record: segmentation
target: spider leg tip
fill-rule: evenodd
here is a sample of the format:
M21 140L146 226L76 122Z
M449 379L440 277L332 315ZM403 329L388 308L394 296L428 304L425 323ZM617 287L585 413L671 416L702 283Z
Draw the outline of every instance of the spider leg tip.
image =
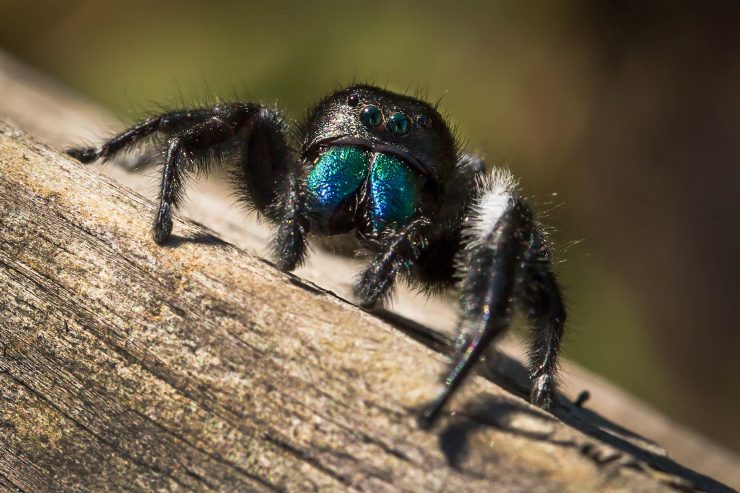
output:
M436 421L438 415L439 409L434 406L430 406L417 416L417 425L420 429L424 430L428 430L432 428Z
M552 410L556 405L555 388L552 377L546 373L536 378L533 383L530 395L530 402L534 405L548 411Z
M84 164L86 164L96 160L98 156L97 148L68 148L64 150L66 154Z
M171 233L173 228L173 222L168 207L165 207L158 216L153 228L153 240L159 245L163 245L167 244L171 237Z

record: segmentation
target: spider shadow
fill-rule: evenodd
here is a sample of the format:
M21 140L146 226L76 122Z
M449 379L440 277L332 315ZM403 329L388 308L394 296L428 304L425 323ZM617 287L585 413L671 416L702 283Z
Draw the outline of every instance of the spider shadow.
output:
M470 437L476 432L482 429L493 427L501 431L522 436L532 440L556 442L552 439L552 431L547 431L548 427L552 428L557 419L520 404L490 395L469 404L456 412L454 417L448 419L443 429L439 432L438 439L439 446L445 457L449 466L458 470L462 469L463 463L470 453ZM527 429L516 424L516 419L526 415L530 423L536 423L535 429Z
M558 393L558 403L549 415L529 405L529 380L527 368L518 360L502 352L494 352L487 356L486 365L478 365L477 373L520 398L522 402L488 395L466 404L456 410L455 416L448 418L439 433L439 445L449 465L454 468L460 468L469 453L471 435L485 427L493 427L505 432L520 435L536 441L545 441L563 447L576 447L583 454L601 465L624 456L630 456L638 460L628 460L627 465L640 469L639 461L651 467L674 475L692 483L702 490L714 492L732 491L728 487L713 479L679 464L667 457L656 443L611 421L597 413L571 401L563 393ZM446 335L382 308L371 312L427 347L450 356L453 352L453 341ZM517 424L522 416L527 417L526 421L546 430L550 424L559 421L602 443L611 446L619 452L618 456L600 457L592 443L556 440L550 432L527 429Z

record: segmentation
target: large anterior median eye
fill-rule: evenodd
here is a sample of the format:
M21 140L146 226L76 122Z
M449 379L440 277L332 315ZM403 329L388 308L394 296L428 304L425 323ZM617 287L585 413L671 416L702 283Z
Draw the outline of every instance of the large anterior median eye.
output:
M363 124L368 127L376 127L382 123L382 113L376 106L368 105L363 108L360 113L360 119Z
M411 124L407 116L404 113L398 112L390 116L387 123L387 127L390 132L396 135L404 135L408 133L411 128Z

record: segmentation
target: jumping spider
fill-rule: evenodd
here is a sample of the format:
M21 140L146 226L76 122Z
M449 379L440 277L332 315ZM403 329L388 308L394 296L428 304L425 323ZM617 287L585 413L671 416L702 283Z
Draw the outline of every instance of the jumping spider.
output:
M84 163L108 159L150 137L163 137L161 151L163 158L159 203L153 226L154 241L166 243L172 231L172 211L181 203L186 175L210 170L215 163L230 167L238 198L277 225L272 245L278 268L289 272L305 261L308 234L333 235L354 231L359 246L372 255L372 261L356 282L355 292L363 308L381 304L390 296L398 274L432 292L460 287L458 352L440 393L419 417L421 426L431 426L445 404L490 344L508 327L514 303L524 309L535 331L531 354L531 402L545 409L554 406L556 369L565 315L560 289L551 271L549 247L529 207L522 201L512 176L503 170L488 172L481 158L461 152L451 130L436 108L424 101L367 85L354 85L331 94L310 110L303 124L294 133L277 110L250 102L236 102L170 112L149 118L96 147L68 149L67 153Z

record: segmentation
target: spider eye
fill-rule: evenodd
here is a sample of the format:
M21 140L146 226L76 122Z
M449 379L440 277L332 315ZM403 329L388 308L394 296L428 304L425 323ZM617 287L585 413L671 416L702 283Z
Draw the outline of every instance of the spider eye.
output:
M404 113L398 112L390 116L388 120L387 127L390 132L396 135L406 135L410 130L411 124L407 116Z
M359 97L357 94L353 93L351 94L350 94L348 98L347 103L350 107L356 107L359 103Z
M375 106L370 105L363 108L360 113L360 119L362 123L366 126L371 127L376 127L382 123L382 114L380 110Z
M420 115L417 120L418 125L424 128L430 128L432 124L431 118L429 116L425 115Z

